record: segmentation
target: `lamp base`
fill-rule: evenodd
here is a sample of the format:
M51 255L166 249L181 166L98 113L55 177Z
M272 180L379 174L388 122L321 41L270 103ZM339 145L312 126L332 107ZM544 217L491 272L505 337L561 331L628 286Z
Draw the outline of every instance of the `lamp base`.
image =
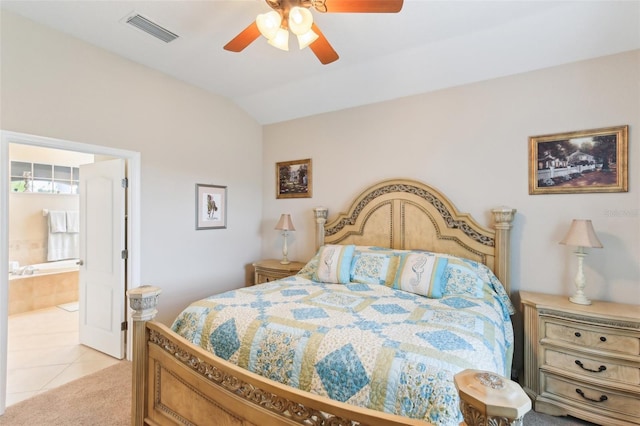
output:
M577 257L578 263L578 268L577 273L575 279L575 283L576 291L574 295L569 298L570 302L577 304L586 305L591 305L591 301L586 297L584 293L585 281L585 277L583 271L583 261L586 254L583 247L579 247L575 253Z
M287 230L283 230L283 250L282 248L283 257L281 261L280 262L281 264L286 265L290 263L289 258L288 260L288 255L287 240L288 232Z
M591 305L592 301L582 294L577 294L569 298L570 302L577 304L586 305Z

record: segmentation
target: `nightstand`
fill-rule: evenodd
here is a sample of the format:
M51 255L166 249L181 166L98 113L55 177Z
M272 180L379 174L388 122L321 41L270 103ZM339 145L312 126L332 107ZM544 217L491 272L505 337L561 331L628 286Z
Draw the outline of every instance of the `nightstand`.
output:
M640 306L607 302L593 301L591 305L580 305L569 302L568 297L521 291L520 295L523 308L524 324L524 376L523 387L534 403L535 411L553 415L570 415L599 424L616 425L640 424L640 326Z
M302 269L305 265L305 263L292 261L288 264L281 264L279 259L269 259L267 260L263 260L253 263L255 272L254 275L254 284L264 283L294 275Z

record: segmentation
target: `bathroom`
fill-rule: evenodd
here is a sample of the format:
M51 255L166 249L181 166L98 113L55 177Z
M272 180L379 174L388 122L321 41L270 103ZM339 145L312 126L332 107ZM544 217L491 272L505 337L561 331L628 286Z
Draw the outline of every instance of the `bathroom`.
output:
M122 356L115 357L82 341L80 332L83 324L79 315L86 306L86 301L79 302L79 289L85 270L80 271L77 258L66 256L64 249L59 261L49 261L49 222L52 216L60 219L60 212L79 212L82 201L78 188L79 166L98 162L128 158L119 151L100 152L101 148L67 141L9 132L0 142L6 145L8 155L4 161L11 177L9 187L5 189L7 195L6 214L8 232L2 234L6 244L5 260L8 266L6 311L1 312L7 321L7 345L3 348L7 372L6 379L5 406L17 404L39 394L118 363ZM73 226L72 230L82 230L77 235L86 239L86 231ZM55 244L54 249L60 251L60 246Z
M72 306L78 299L78 267L74 258L66 259L65 253L58 254L56 261L48 261L49 212L61 211L77 212L79 208L78 181L78 165L94 162L94 155L55 149L19 144L9 144L10 171L12 188L9 194L9 227L8 244L10 276L9 281L8 314L12 315L60 305Z

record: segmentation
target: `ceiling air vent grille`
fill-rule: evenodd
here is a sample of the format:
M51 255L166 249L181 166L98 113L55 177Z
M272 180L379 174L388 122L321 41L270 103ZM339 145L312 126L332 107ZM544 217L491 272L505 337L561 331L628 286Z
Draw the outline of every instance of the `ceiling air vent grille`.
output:
M166 43L168 43L174 40L179 37L179 36L155 23L139 14L135 14L127 18L126 22L131 25L153 36Z

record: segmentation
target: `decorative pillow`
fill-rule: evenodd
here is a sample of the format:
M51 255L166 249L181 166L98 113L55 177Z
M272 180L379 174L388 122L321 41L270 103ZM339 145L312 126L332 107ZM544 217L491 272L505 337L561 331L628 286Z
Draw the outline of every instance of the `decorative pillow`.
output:
M443 284L443 276L446 270L448 259L444 257L437 256L432 253L424 252L426 253L413 253L403 254L393 285L394 288L432 298L441 298L443 295L444 282Z
M346 284L350 282L350 271L355 245L324 245L319 251L318 267L313 275L313 280L326 283L337 283Z
M459 258L449 258L444 278L444 293L448 295L457 294L469 295L480 298L483 297L483 290L485 283L489 283L489 278L486 273L481 273L478 263L471 260Z
M380 284L392 287L400 258L398 254L393 254L391 251L379 252L360 251L356 248L351 267L351 282L370 284Z
M312 280L318 266L319 255L320 251L317 251L316 253L307 263L296 275L301 276L307 279Z

